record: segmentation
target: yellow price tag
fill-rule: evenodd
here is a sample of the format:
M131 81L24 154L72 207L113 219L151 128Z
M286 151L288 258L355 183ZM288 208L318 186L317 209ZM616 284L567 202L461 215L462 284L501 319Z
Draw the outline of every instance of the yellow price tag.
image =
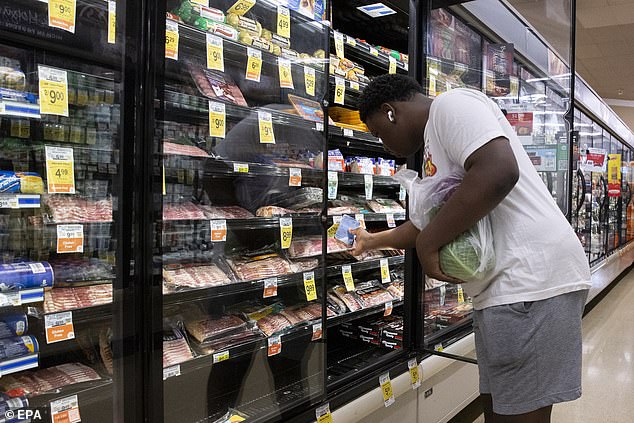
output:
M191 0L191 3L195 4L199 4L203 6L208 7L209 5L209 0Z
M46 165L48 192L49 194L56 193L75 194L74 165L73 149L69 148L45 146Z
M258 111L259 131L260 143L267 144L275 144L275 139L272 122L272 117L271 113L263 111Z
M391 281L391 279L389 267L389 262L387 258L385 258L380 260L381 279L383 284L392 282Z
M307 301L313 301L317 299L317 294L316 290L314 272L308 272L303 274L306 297Z
M279 5L277 15L277 33L282 36L287 38L291 38L290 23L290 13L289 9L283 6Z
M434 97L436 96L436 78L432 75L430 75L429 78L429 96Z
M334 223L327 231L327 237L330 238L334 238L336 233L338 229L340 224L338 223Z
M356 47L357 44L355 38L351 37L352 36L347 36L346 39L347 44L353 47Z
M249 167L248 163L234 163L233 168L234 166L234 172L237 173L249 173Z
M350 87L351 88L358 91L360 90L360 85L356 82L354 81L350 81L349 83Z
M372 47L370 47L370 54L376 57L379 57L379 53L377 49Z
M440 343L436 345L434 349L437 352L443 352L444 350L442 343Z
M247 53L248 57L246 73L246 79L251 81L260 82L261 71L262 67L262 57L261 52L262 51L250 48L247 48Z
M340 33L335 31L334 34L335 44L336 56L340 58L345 58L345 50L344 43L343 34Z
M335 79L335 95L334 102L337 104L344 105L345 101L345 81L343 78L337 77Z
M355 290L355 286L350 265L345 265L343 266L342 267L342 274L345 286L347 291L353 291Z
M227 14L231 13L239 15L243 15L247 12L256 4L256 0L238 0L227 12Z
M224 72L223 42L222 38L208 33L206 35L207 57L207 68Z
M48 23L50 27L58 28L75 34L76 4L76 0L48 0Z
M397 63L395 58L390 56L389 59L389 68L388 70L389 74L396 74L397 68Z
M38 65L39 90L40 110L40 114L47 114L69 117L68 96L68 78L67 71Z
M108 3L108 44L116 44L116 0L109 0Z
M222 352L213 354L213 363L215 364L228 360L230 357L229 351L226 351Z
M304 74L305 90L307 95L311 96L315 96L315 88L316 82L315 69L308 66L304 66Z
M178 60L179 42L179 27L177 22L168 19L166 22L165 49L165 58L174 60Z
M385 407L392 405L395 401L393 392L390 378L389 373L385 373L379 377L380 386L383 394L384 403Z
M316 408L316 415L317 423L332 423L332 418L328 403Z
M225 138L226 130L226 113L225 104L217 102L209 101L209 135L213 137Z
M280 227L280 231L281 247L283 249L288 249L290 246L292 241L293 231L292 218L279 218Z
M280 87L285 88L294 89L293 79L292 78L291 65L291 61L280 57L278 60L278 67L280 82Z
M166 188L165 171L165 167L163 163L162 172L162 195L166 196L164 195L168 194L166 192Z
M421 385L421 378L419 372L419 367L416 358L412 359L408 361L408 366L409 370L412 389L416 389L420 387Z
M465 302L463 289L459 284L457 292L458 302L460 304L461 304Z

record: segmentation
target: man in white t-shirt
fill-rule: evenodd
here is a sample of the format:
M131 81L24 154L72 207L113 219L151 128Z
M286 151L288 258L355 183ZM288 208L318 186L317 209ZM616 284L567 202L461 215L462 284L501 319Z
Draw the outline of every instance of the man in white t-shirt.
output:
M581 394L581 319L591 279L588 263L583 249L573 230L544 185L512 128L497 105L480 92L467 89L454 89L431 100L423 94L420 85L411 78L398 75L384 75L373 80L363 93L359 103L360 115L373 134L382 139L385 149L400 157L406 157L424 148L423 178L444 178L457 169L463 174L462 182L431 222L421 230L409 221L392 230L371 234L363 230L356 230L355 253L383 247L415 248L423 270L428 277L453 283L461 283L474 304L474 329L482 395L487 422L549 422L553 403L577 399ZM439 261L439 250L488 214L491 222L496 260L494 269L482 280L458 281L442 273Z

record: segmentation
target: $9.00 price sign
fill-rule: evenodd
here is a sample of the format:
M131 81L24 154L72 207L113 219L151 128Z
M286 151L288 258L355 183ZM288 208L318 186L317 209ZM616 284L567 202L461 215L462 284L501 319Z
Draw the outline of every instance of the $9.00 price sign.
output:
M48 23L50 27L57 28L73 33L75 33L76 8L76 0L48 0Z
M66 70L57 69L39 65L38 67L39 89L40 113L43 114L57 115L67 117L69 116L68 97L68 79Z
M224 103L209 101L209 129L210 127L209 135L213 137L225 138L226 130L226 108Z

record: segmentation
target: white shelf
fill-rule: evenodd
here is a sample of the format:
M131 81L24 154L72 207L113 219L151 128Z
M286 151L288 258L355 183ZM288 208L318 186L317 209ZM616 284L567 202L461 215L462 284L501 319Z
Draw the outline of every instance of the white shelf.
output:
M34 208L40 208L41 204L41 199L40 195L34 194L0 194L0 209L11 209Z

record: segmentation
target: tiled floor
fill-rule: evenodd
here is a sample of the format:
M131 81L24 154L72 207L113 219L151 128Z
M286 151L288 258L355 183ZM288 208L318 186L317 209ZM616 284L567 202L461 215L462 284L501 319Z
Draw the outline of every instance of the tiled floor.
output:
M577 401L556 405L553 410L552 423L634 423L634 269L618 283L583 319L583 397ZM451 421L457 423L484 423L483 415L478 415L481 408L477 403Z

